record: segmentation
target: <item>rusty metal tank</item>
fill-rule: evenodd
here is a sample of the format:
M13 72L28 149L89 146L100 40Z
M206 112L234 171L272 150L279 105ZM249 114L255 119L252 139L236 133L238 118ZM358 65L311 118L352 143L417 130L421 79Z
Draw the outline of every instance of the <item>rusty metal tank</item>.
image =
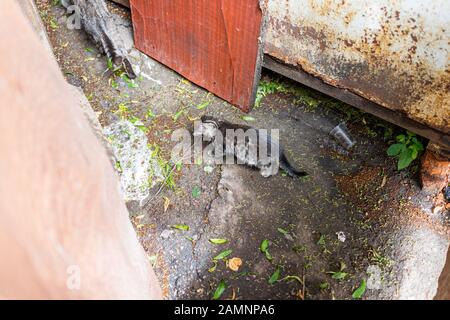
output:
M264 37L265 41L265 53L287 64L295 66L328 84L350 91L395 112L403 113L409 118L439 131L448 137L450 130L450 77L449 58L450 36L450 1L446 0L423 1L417 0L380 0L376 1L348 0L263 0L268 16L268 23Z

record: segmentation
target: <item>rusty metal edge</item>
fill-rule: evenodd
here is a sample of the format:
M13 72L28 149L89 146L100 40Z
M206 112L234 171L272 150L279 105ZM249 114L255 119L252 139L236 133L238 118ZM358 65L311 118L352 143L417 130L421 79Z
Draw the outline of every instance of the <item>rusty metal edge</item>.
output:
M111 1L121 5L125 7L130 8L130 1L128 0L109 0Z
M102 128L100 122L99 122L94 110L81 89L70 84L64 81L67 86L71 98L77 101L85 116L95 136L104 148L113 168L116 162L113 155L112 149L109 143L102 134ZM35 1L37 0L15 0L18 4L27 20L34 31L39 38L40 41L54 61L57 64L62 76L62 71L58 63L45 27L38 10Z
M344 102L391 123L395 124L419 135L424 137L450 151L450 135L444 133L409 118L404 114L387 109L384 107L345 89L340 88L327 84L321 80L300 69L283 63L266 54L264 57L264 67L291 79Z
M27 20L38 36L45 48L53 57L56 60L53 50L44 25L42 21L34 0L15 0L21 9Z
M251 93L250 103L248 107L248 112L252 109L255 103L259 84L261 78L261 74L264 62L264 38L263 36L268 26L268 15L266 14L267 10L265 5L264 0L259 0L259 6L262 13L260 30L258 40L258 50L256 59L254 76L252 94Z

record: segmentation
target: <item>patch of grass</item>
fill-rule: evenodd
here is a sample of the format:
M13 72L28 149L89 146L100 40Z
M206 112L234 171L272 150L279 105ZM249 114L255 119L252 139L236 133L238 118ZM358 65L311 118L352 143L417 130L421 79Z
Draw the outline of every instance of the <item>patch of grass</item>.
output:
M317 243L320 247L321 247L324 254L328 254L332 253L328 250L327 245L327 236L322 234L319 239Z
M151 119L156 117L156 114L150 109L148 109L145 115L145 118L148 119L150 118Z
M177 122L178 120L182 115L186 113L186 108L182 107L172 116L172 118L173 122Z
M142 120L135 116L131 116L129 119L130 122L133 123L134 126L140 130L145 134L146 134L150 131L149 130L142 121Z
M127 84L128 88L132 89L134 88L138 88L139 86L136 82L135 80L131 80L123 71L120 76L121 79Z
M123 172L123 170L119 161L116 161L115 163L115 167L118 172L121 173Z
M172 164L171 162L164 159L161 154L161 149L158 145L154 144L149 146L152 151L151 158L155 159L161 169L163 177L163 182L164 186L171 190L176 190L176 184L174 176L175 169L177 166ZM155 173L150 171L149 183L152 181Z
M112 78L110 78L109 81L110 86L114 89L118 89L118 84L116 80Z
M163 173L165 183L164 181L164 183L168 189L173 190L177 189L176 188L176 185L173 172L173 168L169 162L163 162L165 163L160 163Z
M346 269L346 265L345 263L341 261L339 271L329 271L326 273L331 274L332 279L339 280L344 280L348 275L348 273L343 271Z
M370 257L370 261L376 264L377 265L381 268L385 268L390 267L393 263L394 262L390 259L386 257L381 254L376 250L375 249L371 249L370 251L369 249Z
M282 93L291 94L294 96L294 103L298 105L302 105L309 110L313 110L320 104L324 101L327 102L336 100L323 96L319 96L319 94L311 90L301 86L295 83L284 81L277 79L273 79L269 80L264 80L260 81L257 92L255 103L255 107L259 107L263 98L270 94L278 93Z
M109 71L111 75L109 81L112 87L116 89L118 88L117 81L118 78L122 79L130 89L138 88L139 86L136 81L129 78L126 73L123 69L122 67L115 67L113 62L111 58L108 58L106 64L107 64L107 68Z
M51 29L53 30L57 30L59 27L59 26L56 20L55 21L55 17L54 19L53 17L49 19L49 24Z
M318 106L322 106L330 112L336 113L343 117L343 121L349 123L357 123L362 124L366 134L371 138L375 138L381 135L385 141L391 140L394 131L392 125L378 118L371 116L363 111L349 105L343 102L289 80L281 78L268 79L261 80L258 87L255 103L255 107L259 107L263 99L270 94L279 93L291 94L294 98L294 104L301 106L308 112L315 110Z
M326 282L322 282L319 284L319 288L322 290L328 290L330 288L330 284L329 283L325 281Z
M276 93L279 92L286 92L287 90L286 86L282 83L276 80L271 80L267 81L265 80L261 80L258 86L255 103L254 105L255 107L259 107L263 98L270 94Z
M126 120L128 120L131 115L131 111L129 107L124 103L120 103L118 106L118 109L113 112L118 115L121 119Z

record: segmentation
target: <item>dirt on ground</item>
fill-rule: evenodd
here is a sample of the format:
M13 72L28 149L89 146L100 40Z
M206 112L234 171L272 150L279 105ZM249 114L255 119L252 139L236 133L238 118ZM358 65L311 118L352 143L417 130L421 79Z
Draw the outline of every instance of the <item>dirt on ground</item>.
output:
M395 159L386 155L387 148L401 129L264 70L262 84L279 84L292 90L271 90L247 116L232 106L134 49L129 54L139 77L132 83L119 74L108 74L107 59L92 43L82 30L68 30L64 25L66 17L63 8L44 0L38 3L58 62L68 82L83 89L103 127L121 119L139 119L146 128L149 144L160 149L160 159L169 160L172 148L171 133L178 128L192 128L192 123L205 113L233 122L261 128L277 128L287 154L294 166L308 172L308 177L293 179L282 174L264 179L258 171L239 165L206 166L202 163L184 165L176 170L170 186L163 187L144 208L130 205L131 219L140 240L161 281L165 297L169 299L211 299L219 286L225 288L221 299L347 299L360 298L356 289L364 287L362 299L432 298L436 290L437 280L444 263L448 245L448 212L433 212L432 200L421 194L418 179L418 160L405 170L397 171ZM351 151L344 149L329 134L331 129L342 122L346 123L356 145ZM132 44L129 16L126 10L112 6L120 18Z

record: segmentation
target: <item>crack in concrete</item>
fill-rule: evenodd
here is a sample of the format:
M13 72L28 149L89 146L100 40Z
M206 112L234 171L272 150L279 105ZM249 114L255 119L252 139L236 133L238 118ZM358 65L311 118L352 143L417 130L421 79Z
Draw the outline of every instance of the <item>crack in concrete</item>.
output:
M198 239L193 243L192 248L192 252L193 260L195 263L194 267L198 277L201 277L201 271L199 271L197 267L198 263L198 256L196 252L197 247L197 243L201 240L203 236L206 231L206 227L209 226L209 216L212 205L213 202L217 200L220 196L219 192L218 191L219 186L222 179L222 166L217 166L217 169L221 171L219 171L219 176L216 183L214 188L215 194L214 198L209 202L207 208L205 208L204 212L204 216L203 220L205 223L200 229L198 235Z

